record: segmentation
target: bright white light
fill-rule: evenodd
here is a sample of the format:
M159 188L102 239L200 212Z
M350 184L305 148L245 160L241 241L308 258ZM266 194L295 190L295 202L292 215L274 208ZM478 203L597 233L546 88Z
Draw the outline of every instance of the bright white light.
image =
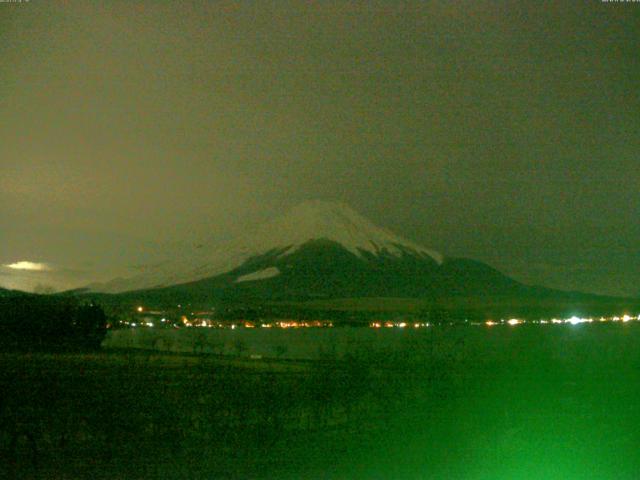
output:
M523 322L520 321L522 320L516 319L515 318L513 319L508 320L507 324L514 326L512 325L517 325Z
M625 322L627 322L631 320L631 317L629 315L625 315L622 317L622 321Z
M489 320L485 322L485 325L490 326L496 325L496 322Z
M572 325L575 325L586 322L591 321L588 319L584 319L574 316L571 317L564 322L569 323Z
M21 261L10 264L4 265L6 267L17 270L40 271L49 271L50 267L44 263L39 263L27 261Z

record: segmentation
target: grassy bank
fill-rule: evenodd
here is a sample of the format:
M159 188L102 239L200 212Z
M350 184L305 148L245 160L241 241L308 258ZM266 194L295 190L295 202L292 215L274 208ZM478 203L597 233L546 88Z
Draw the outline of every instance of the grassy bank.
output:
M322 463L323 435L352 435L386 426L394 413L410 402L424 404L434 397L434 384L441 383L440 395L451 385L445 381L445 362L456 362L450 355L440 355L438 363L424 363L424 352L420 348L412 356L382 357L367 352L339 361L329 358L314 362L295 362L272 359L256 360L228 357L121 351L80 354L2 354L0 360L4 367L0 376L0 446L3 456L0 472L4 477L29 478L271 478L286 474L291 466L288 460L291 450L300 449L309 464ZM420 394L413 388L420 383Z

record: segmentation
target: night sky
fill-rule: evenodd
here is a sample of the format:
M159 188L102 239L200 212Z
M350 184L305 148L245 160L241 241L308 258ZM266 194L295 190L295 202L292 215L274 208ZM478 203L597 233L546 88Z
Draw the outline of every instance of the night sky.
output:
M311 2L67 1L35 0L0 4L0 265L0 286L33 290L37 285L63 289L127 273L169 251L207 239L226 239L307 199L338 200L401 235L452 256L480 259L521 281L561 288L620 295L640 295L640 3L562 2ZM42 271L8 268L17 261L43 262Z

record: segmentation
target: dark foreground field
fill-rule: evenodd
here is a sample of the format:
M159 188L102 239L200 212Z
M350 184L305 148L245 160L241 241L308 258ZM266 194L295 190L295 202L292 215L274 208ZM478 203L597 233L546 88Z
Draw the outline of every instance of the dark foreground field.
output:
M636 479L640 474L640 324L500 327L456 327L418 335L402 355L357 351L351 359L337 362L329 358L313 363L118 352L89 354L4 354L0 356L0 478L138 478L195 479L200 478L353 479Z

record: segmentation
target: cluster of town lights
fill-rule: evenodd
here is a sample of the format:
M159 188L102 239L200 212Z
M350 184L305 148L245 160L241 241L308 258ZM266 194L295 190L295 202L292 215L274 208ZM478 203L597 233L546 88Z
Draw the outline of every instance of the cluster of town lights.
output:
M294 320L278 321L271 323L267 323L242 320L235 322L219 322L204 318L197 318L190 320L185 316L181 316L181 323L186 327L230 328L234 329L239 327L244 328L308 328L316 327L315 328L333 327L333 322L329 321L298 321Z
M523 324L565 324L576 325L585 323L604 322L621 322L640 321L640 315L632 316L626 314L622 316L614 316L594 318L593 317L585 318L574 316L563 319L554 318L547 320L548 319L534 320L527 320L514 318L506 320L502 319L499 321L488 320L483 324L489 327L502 324L507 324L513 326Z
M372 328L408 328L406 327L419 328L428 327L431 325L428 323L418 323L396 322L392 322L388 321L386 322L372 322L368 325Z
M219 328L283 328L325 328L334 326L333 321L321 320L280 320L268 323L257 321L240 320L231 322L227 321L216 321L209 318L202 318L198 317L191 319L183 315L175 326ZM516 326L523 324L565 324L576 325L585 323L604 322L621 322L640 321L640 315L634 316L626 314L621 316L612 316L595 318L591 317L587 318L575 316L561 319L557 318L533 320L515 318L495 320L488 320L484 322L464 321L465 324L474 325L483 325L489 327L500 325ZM368 327L377 329L384 328L421 328L430 327L432 323L424 322L392 321L373 321L368 323ZM122 322L131 327L154 327L154 322L147 320L139 322ZM140 313L145 311L142 306L137 306L136 311ZM165 318L161 318L160 323L170 322ZM151 312L159 315L163 312ZM456 322L448 322L452 324Z

